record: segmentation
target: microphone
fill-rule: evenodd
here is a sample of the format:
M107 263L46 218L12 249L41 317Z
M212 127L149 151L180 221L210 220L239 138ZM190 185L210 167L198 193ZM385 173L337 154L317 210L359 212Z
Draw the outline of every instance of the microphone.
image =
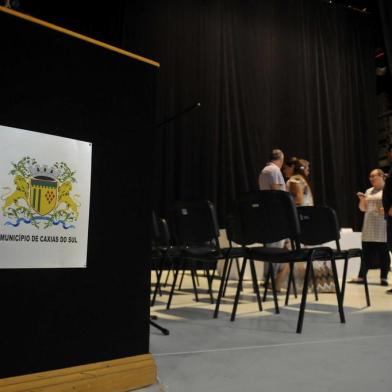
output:
M186 113L195 109L197 109L201 107L201 103L199 102L197 102L192 105L184 109L178 113L169 118L166 119L158 123L154 126L154 128L158 128L180 117Z

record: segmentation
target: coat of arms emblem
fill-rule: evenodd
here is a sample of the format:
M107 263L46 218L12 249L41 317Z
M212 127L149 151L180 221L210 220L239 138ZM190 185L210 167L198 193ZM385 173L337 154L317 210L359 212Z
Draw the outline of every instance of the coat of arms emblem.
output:
M60 225L65 229L74 228L73 223L78 219L80 203L75 200L80 195L71 195L73 185L76 181L75 176L76 172L71 170L66 162L56 162L53 166L39 165L35 159L29 157L25 157L17 163L12 163L12 169L9 174L14 176L15 190L8 187L2 187L6 191L1 198L3 202L2 209L3 215L10 219L5 222L5 225L18 226L22 223L26 224L30 224L38 228L42 227L47 228L53 225Z

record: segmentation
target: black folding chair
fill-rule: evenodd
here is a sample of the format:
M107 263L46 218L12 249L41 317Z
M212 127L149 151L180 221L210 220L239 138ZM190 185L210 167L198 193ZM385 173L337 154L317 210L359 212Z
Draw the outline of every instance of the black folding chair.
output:
M180 252L180 259L175 264L174 277L167 305L168 310L170 307L178 275L180 269L186 268L191 270L192 281L195 292L195 298L198 302L198 297L195 279L195 271L202 269L206 272L211 303L214 302L212 291L212 285L218 260L226 257L222 252L219 245L219 230L215 210L213 204L208 201L196 201L194 202L177 202L173 208L172 219L171 223L173 227L176 244ZM211 270L213 271L210 277Z
M152 217L153 239L152 270L156 270L156 283L151 302L151 306L154 306L156 299L157 293L161 291L161 278L164 270L168 271L168 275L173 267L175 257L176 258L180 256L180 250L172 242L168 225L166 220L156 216L155 212L153 212Z
M309 249L301 248L300 237L300 226L297 211L291 195L287 192L281 191L257 191L242 195L236 202L236 214L239 220L241 229L241 241L244 246L254 243L273 243L287 238L293 241L293 250L266 247L260 248L248 248L248 259L271 263L306 262L306 269L296 333L301 333L305 311L311 263L317 259L330 257L331 249L326 247L320 247ZM338 307L341 323L345 323L345 320L336 269L335 261L332 260ZM236 313L245 267L245 261L242 266L232 313L231 320L234 321ZM274 290L275 280L272 276L271 283ZM277 299L275 294L275 303L277 306ZM272 274L274 269L270 268Z
M247 264L248 254L248 249L244 246L237 247L233 246L233 242L240 244L242 240L241 237L240 228L235 215L231 214L227 216L226 223L226 232L230 247L222 249L222 252L225 256L224 268L223 269L218 296L214 313L214 318L217 318L222 297L224 297L232 265L234 259L236 262L238 272L238 276L240 276L239 264L238 259L243 257L243 263ZM255 293L256 293L259 310L262 311L262 303L259 290L256 271L254 262L252 259L250 263L253 287ZM242 290L242 286L240 286L240 291Z
M226 291L233 264L233 261L235 261L236 269L239 277L240 269L239 262L239 258L246 257L246 249L242 247L237 247L233 245L235 236L235 217L229 213L226 220L226 226L225 230L227 239L230 247L226 249L229 253L228 258L229 262L224 284L222 296L224 298Z
M157 284L154 292L154 296L152 301L150 302L150 306L153 306L155 301L156 293L159 288L159 282L160 278L158 270L161 268L162 263L165 259L164 253L159 245L159 237L158 220L154 212L152 212L152 233L153 231L152 240L151 267L151 270L157 271ZM157 320L157 316L150 315L149 324L154 327L160 331L165 335L169 335L170 331L152 320Z
M311 206L307 207L298 207L298 212L301 229L301 242L307 245L314 246L334 241L337 248L332 250L332 256L334 260L344 260L344 265L342 281L342 287L341 294L343 304L344 298L347 274L348 262L350 258L360 258L362 264L363 262L362 249L358 248L354 248L346 250L341 250L340 243L340 229L337 217L335 211L331 208L327 206ZM365 273L364 280L365 295L367 306L370 306L370 299L366 274Z

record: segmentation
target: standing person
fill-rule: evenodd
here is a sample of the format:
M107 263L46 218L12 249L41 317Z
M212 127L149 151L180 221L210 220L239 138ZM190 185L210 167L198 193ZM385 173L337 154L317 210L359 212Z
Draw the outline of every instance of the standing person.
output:
M297 206L313 206L314 204L312 191L310 185L308 181L308 177L310 173L310 164L308 160L302 159L298 159L294 161L293 168L293 173L287 182L287 186L288 190L292 195Z
M296 162L298 158L294 157L292 157L285 161L282 169L283 175L286 181L292 176L294 175L295 160Z
M382 197L382 201L387 227L387 242L389 251L392 251L392 144L390 144L387 153L387 157L390 163L390 169L387 177L385 183ZM387 291L387 294L392 294L392 289Z
M262 170L259 176L259 190L281 190L286 191L286 187L284 179L281 170L284 160L284 155L282 151L278 149L273 149L270 155L270 160Z
M309 183L310 165L309 161L302 159L297 159L294 163L294 169L293 174L287 182L287 188L292 195L297 206L313 206L314 204L312 189ZM315 261L313 264L313 268L315 279L315 283L318 291L331 293L335 292L335 288L331 263L330 261ZM298 286L302 286L305 273L305 267L304 263L296 263L294 272Z
M384 172L380 169L375 169L370 172L369 179L372 187L367 189L365 193L359 192L357 194L359 201L359 209L365 213L362 230L362 242L363 258L358 277L350 280L349 283L363 283L365 279L368 269L377 268L381 268L380 280L380 284L384 286L388 286L388 282L387 278L390 264L390 259L387 241L386 222L384 215L384 211L382 204L384 184Z
M279 149L273 149L270 155L270 160L262 170L259 176L259 190L277 190L286 191L286 186L284 178L281 171L284 161L284 153ZM274 264L274 272L276 272L275 283L276 291L281 291L282 283L288 272L289 266L288 264ZM284 248L285 240L282 240L274 243L265 244L266 247ZM266 279L268 269L265 269L264 274Z

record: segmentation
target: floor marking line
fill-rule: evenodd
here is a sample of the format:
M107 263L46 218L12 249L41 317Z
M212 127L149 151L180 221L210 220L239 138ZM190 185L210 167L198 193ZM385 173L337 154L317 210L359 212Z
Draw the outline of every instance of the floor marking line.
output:
M302 345L319 344L329 343L344 342L372 339L377 339L381 338L392 337L392 334L387 334L385 335L379 335L363 336L343 338L337 339L321 340L298 342L284 343L278 344L274 344L255 346L248 346L227 348L213 349L206 350L188 351L179 352L159 353L153 354L154 357L172 356L179 355L187 355L218 352L232 351L249 350L269 348L276 348L294 346Z

